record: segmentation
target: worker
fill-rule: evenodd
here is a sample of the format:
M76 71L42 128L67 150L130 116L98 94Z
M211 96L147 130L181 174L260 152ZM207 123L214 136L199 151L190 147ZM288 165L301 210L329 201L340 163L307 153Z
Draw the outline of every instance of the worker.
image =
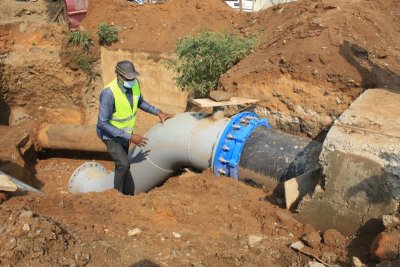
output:
M97 126L97 134L105 144L108 152L115 164L114 188L123 193L127 194L129 189L125 188L128 179L131 179L130 172L130 166L128 156L129 143L133 143L141 148L146 145L148 139L134 132L136 121L137 108L139 108L144 111L158 116L163 124L165 120L173 117L175 115L162 112L145 101L142 95L140 85L138 78L139 74L131 61L121 61L116 64L115 72L117 77L103 89L100 95L100 102Z

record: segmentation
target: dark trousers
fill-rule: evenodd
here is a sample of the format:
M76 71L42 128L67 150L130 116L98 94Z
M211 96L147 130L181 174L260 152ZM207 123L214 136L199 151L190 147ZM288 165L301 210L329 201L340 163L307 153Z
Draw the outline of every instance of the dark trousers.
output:
M113 140L104 140L107 147L107 151L115 163L114 188L121 192L121 193L125 193L127 180L131 177L130 174L130 165L128 159L128 154L129 144L123 145Z

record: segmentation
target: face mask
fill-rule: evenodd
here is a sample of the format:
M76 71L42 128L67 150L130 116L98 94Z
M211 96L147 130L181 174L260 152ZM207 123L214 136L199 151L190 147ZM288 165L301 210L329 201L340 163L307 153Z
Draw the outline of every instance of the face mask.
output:
M136 80L131 80L133 81L124 81L123 86L126 88L133 88L134 84L135 86Z

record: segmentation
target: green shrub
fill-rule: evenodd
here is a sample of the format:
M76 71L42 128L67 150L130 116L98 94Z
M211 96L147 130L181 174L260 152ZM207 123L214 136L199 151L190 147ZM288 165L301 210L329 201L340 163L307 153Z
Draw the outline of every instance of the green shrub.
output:
M109 46L110 45L114 42L118 41L118 30L115 26L107 24L108 23L100 23L97 27L97 33L99 40L100 45L105 45Z
M75 62L80 69L88 73L90 73L92 69L93 63L94 62L93 58L89 55L85 53L75 51L73 54L73 57Z
M89 33L83 30L79 29L77 31L71 32L69 34L67 38L67 43L73 45L78 45L82 47L83 48L89 49L89 48L91 44L91 39Z
M230 68L251 52L252 48L256 45L257 41L256 37L246 38L235 35L224 33L204 32L195 36L189 36L178 42L177 47L175 51L179 58L179 60L169 62L168 66L174 69L177 75L176 80L179 87L190 92L194 92L196 96L206 96L210 90L216 89L220 76Z

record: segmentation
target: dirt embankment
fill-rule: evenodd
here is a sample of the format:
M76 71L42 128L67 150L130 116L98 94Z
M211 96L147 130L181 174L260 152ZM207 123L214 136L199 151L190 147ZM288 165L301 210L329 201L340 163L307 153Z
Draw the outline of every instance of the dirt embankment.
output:
M89 30L97 50L96 27L101 22L113 23L119 30L120 41L112 45L109 49L125 49L141 51L170 52L174 49L178 40L189 34L194 34L204 29L233 32L246 36L257 33L261 41L261 46L226 73L220 80L220 87L237 95L261 99L256 112L269 118L274 126L288 132L305 134L315 138L332 123L364 89L376 87L398 88L400 84L400 70L398 29L400 9L398 1L331 1L327 0L313 1L306 0L278 6L253 14L239 12L228 7L221 1L212 0L202 1L191 1L181 0L167 1L163 4L139 5L121 0L92 0L82 26ZM54 107L42 113L54 113L54 109L72 107L78 122L93 120L97 103L97 92L101 86L101 78L95 74L94 81L78 71L63 67L69 63L58 56L65 38L65 32L50 26L35 30L35 26L22 23L13 30L19 34L10 34L3 30L4 47L28 49L28 54L4 54L2 84L6 82L0 100L11 105L39 107L42 102ZM27 1L25 9L22 18L30 17L34 20L41 9ZM25 104L27 85L37 88L30 104ZM39 36L39 40L19 41L24 32L26 36ZM46 6L49 2L39 0L36 5ZM50 50L42 44L47 42L53 46ZM17 2L19 8L25 4ZM53 92L61 92L55 97Z
M217 0L181 0L167 1L162 4L139 5L120 0L90 0L88 11L82 26L92 32L92 37L96 40L96 26L102 22L111 23L118 27L119 30L120 42L113 44L110 49L128 49L140 51L165 52L172 51L176 46L176 42L180 39L190 34L194 34L202 30L225 31L231 32L236 31L234 26L245 17L249 16L246 14L242 14L230 8L224 2Z
M77 123L82 123L88 120L87 118L97 106L96 87L101 87L101 78L99 74L99 68L93 63L90 75L69 63L74 60L75 53L65 49L68 30L66 26L52 23L53 13L59 7L57 2L44 0L32 1L13 1L8 0L0 2L1 12L6 15L0 17L0 125L8 125L9 118L15 108L21 108L33 118L54 122Z
M52 25L36 24L32 22L24 22L22 23L10 24L0 28L2 34L1 39L5 41L1 43L0 50L3 54L3 58L0 64L2 73L0 78L3 98L7 104L10 111L15 107L24 107L29 114L39 117L51 119L51 114L59 114L58 118L65 118L66 121L82 121L79 105L82 101L82 95L81 91L86 78L82 73L76 72L64 67L60 59L60 48L62 43L65 39L65 32L58 25ZM69 110L68 115L62 114L65 110ZM7 43L8 40L13 40L13 43ZM6 109L5 105L2 109Z
M225 74L220 81L221 87L238 95L257 98L261 100L258 112L271 118L276 125L289 132L304 132L312 137L318 136L319 131L330 125L333 119L340 115L362 91L369 88L384 87L395 89L400 88L400 38L399 40L400 6L399 1L299 1L295 3L277 6L253 15L241 26L243 34L259 31L264 42L260 47Z
M19 22L29 20L34 20L39 21L50 20L52 17L54 9L53 8L58 4L51 0L40 0L32 1L28 0L24 1L6 0L2 0L0 3L0 24L5 24Z
M96 25L102 22L114 23L120 30L120 42L113 45L110 49L125 49L145 51L170 52L174 49L178 40L189 34L194 34L203 29L238 33L244 36L259 34L261 46L225 74L220 81L220 87L239 96L256 98L261 100L256 110L260 115L269 117L274 126L293 133L302 133L314 138L334 121L364 89L376 87L386 87L397 88L400 84L399 71L400 73L398 27L400 9L398 1L369 1L323 0L315 1L305 0L277 6L257 13L241 13L228 7L220 0L197 1L175 0L156 5L137 5L124 1L116 0L90 1L89 12L82 26L91 31L95 40Z

